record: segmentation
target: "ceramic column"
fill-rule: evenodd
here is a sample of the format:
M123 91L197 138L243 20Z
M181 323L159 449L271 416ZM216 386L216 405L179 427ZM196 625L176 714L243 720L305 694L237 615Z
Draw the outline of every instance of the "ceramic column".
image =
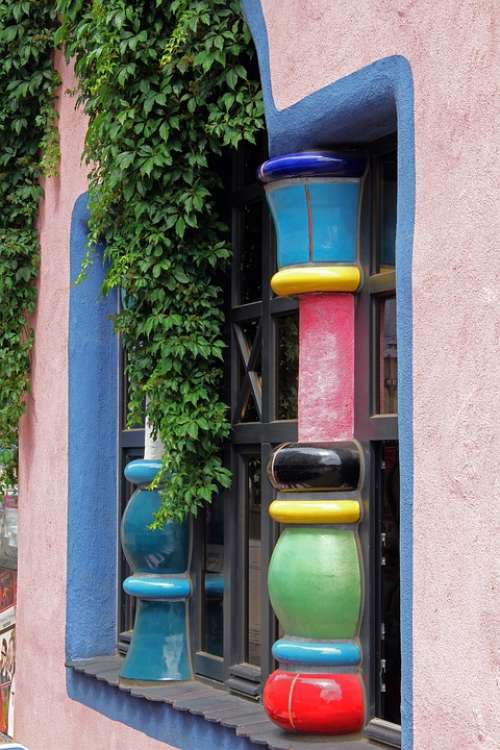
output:
M362 179L365 169L365 159L318 151L278 157L265 163L260 170L277 233L278 270L272 280L273 291L280 295L298 295L300 315L299 443L281 446L273 453L268 474L278 494L270 507L270 515L284 526L271 560L268 579L270 598L284 634L274 645L273 653L280 666L267 680L263 697L264 705L272 721L288 731L342 735L358 732L364 723L365 711L359 633L363 594L361 551L357 527L361 514L360 489L362 468L361 453L353 438L354 332L354 294L362 282L358 261L358 230Z
M124 592L137 598L136 613L133 635L120 675L120 682L125 683L133 681L160 683L167 681L191 679L192 675L189 638L187 627L187 602L191 592L191 582L188 574L190 545L189 520L180 523L169 521L163 530L152 530L148 528L160 503L159 493L148 488L160 469L159 458L146 458L130 462L125 469L125 477L138 487L131 497L122 519L121 536L124 553L133 572L123 583ZM162 455L148 440L145 455Z

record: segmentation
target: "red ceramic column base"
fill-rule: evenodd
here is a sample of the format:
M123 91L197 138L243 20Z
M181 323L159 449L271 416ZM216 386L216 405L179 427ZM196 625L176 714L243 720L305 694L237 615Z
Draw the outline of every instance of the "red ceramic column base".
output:
M358 674L315 674L286 672L279 669L270 675L265 686L263 697L264 706L271 720L284 730L301 733L313 733L338 735L358 732L362 728L364 720L364 702L362 682Z

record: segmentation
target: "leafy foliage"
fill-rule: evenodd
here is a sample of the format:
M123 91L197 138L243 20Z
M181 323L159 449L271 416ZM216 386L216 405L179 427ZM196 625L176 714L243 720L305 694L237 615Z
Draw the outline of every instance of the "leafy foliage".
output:
M16 480L16 460L17 426L24 409L24 398L29 385L29 356L33 340L29 316L34 310L36 295L35 284L38 268L39 249L35 223L42 191L39 182L43 170L44 144L51 143L51 165L57 158L57 142L54 138L54 116L53 101L58 78L52 67L53 36L57 25L56 11L52 5L34 0L0 0L0 178L0 445L3 449L1 460L5 468L0 480L3 490Z
M223 317L220 278L230 255L227 228L222 224L218 200L221 186L215 165L223 150L245 141L254 142L255 131L263 126L263 111L259 83L248 74L252 51L238 0L175 0L167 3L160 0L91 0L58 0L64 23L57 39L65 42L68 55L74 56L81 89L80 99L89 118L85 156L91 167L90 183L91 243L105 240L107 269L105 291L118 287L126 304L115 320L127 353L131 425L139 419L146 396L148 420L164 445L163 470L158 482L163 503L153 525L160 526L169 518L180 519L210 500L221 486L228 486L231 477L220 461L221 442L228 433L227 408L220 398L224 343L221 336Z

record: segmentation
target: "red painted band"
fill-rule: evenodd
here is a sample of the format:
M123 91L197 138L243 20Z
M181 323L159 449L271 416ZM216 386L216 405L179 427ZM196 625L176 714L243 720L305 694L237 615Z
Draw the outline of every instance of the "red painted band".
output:
M264 706L271 720L284 730L305 733L331 734L338 735L359 732L364 722L364 704L363 689L360 677L356 674L313 674L295 673L276 670L269 678L265 686L263 697Z

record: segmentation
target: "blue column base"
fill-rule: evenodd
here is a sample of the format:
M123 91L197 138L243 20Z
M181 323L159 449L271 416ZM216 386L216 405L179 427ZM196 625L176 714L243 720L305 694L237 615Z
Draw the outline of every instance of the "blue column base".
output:
M133 637L119 677L127 680L160 682L190 680L192 676L189 641L187 630L186 605L185 600L167 601L152 601L138 599Z

